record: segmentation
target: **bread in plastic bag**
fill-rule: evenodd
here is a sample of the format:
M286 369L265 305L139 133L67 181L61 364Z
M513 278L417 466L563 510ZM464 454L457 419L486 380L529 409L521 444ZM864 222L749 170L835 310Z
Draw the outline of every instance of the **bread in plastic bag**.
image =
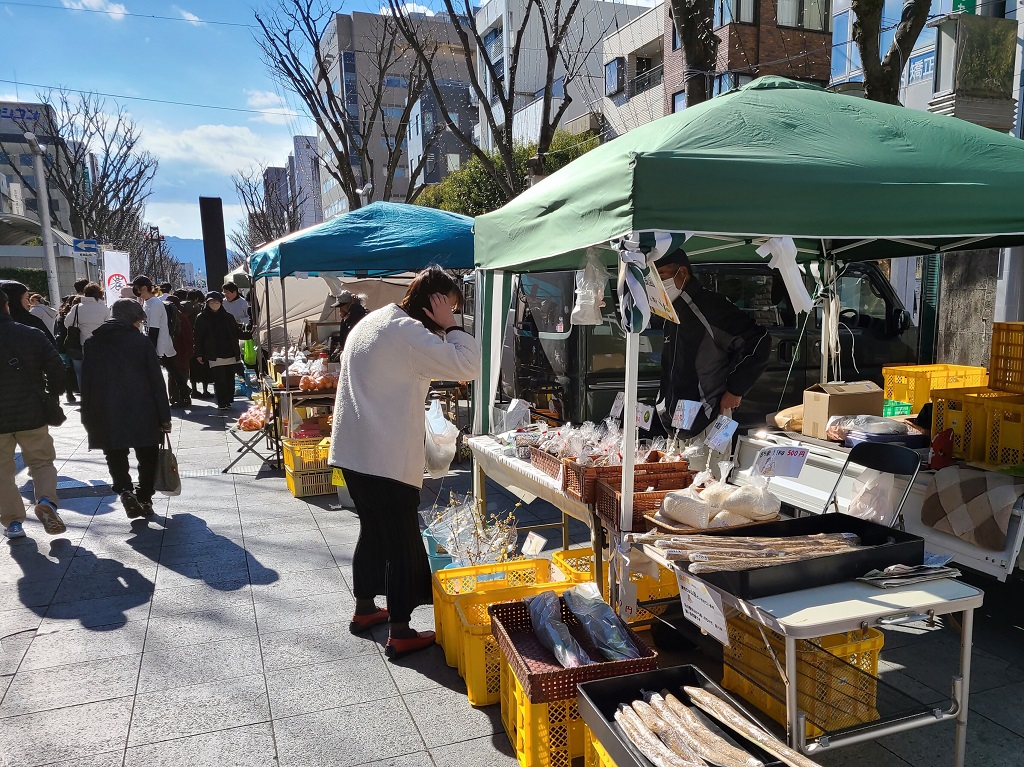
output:
M693 528L703 529L707 528L718 510L705 501L701 496L689 488L667 492L662 502L661 514L667 518Z
M525 599L530 615L534 632L543 645L552 651L559 663L566 668L572 668L590 664L594 662L570 633L562 618L560 599L554 591L546 591L535 596Z
M596 583L588 582L569 589L563 595L567 605L596 647L607 660L622 660L639 658L640 654L629 637L621 621L611 608L602 598Z

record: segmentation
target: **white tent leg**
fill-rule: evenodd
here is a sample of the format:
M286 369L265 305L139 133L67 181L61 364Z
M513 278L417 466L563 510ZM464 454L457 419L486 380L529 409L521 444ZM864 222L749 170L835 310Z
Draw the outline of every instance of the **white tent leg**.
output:
M639 333L626 333L626 361L625 394L623 413L623 439L622 504L620 526L622 532L632 532L634 479L634 471L637 429L636 424L636 412L638 395Z
M834 279L834 263L826 257L822 263L821 276L823 288L821 342L820 383L827 383L830 378L830 372L833 368L832 363L832 356L829 329L831 318L831 298L833 290L832 283Z

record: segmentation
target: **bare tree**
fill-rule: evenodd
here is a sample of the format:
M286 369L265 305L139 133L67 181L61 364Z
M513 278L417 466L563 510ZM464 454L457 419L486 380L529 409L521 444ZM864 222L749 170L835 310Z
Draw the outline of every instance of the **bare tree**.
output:
M263 245L299 229L301 222L301 207L305 199L304 193L300 190L296 198L275 184L264 184L264 173L266 168L261 166L240 171L232 177L232 182L245 211L245 219L229 236L229 241L235 252L243 258L259 249Z
M40 101L52 107L52 126L47 126L55 139L53 147L54 157L47 162L46 178L51 197L57 192L66 199L69 209L72 234L84 238L93 238L119 248L133 238L148 198L158 166L157 158L140 148L141 130L123 108L116 105L109 112L106 100L93 93L78 94L59 89L38 95ZM7 147L0 143L0 154L14 169L19 181L35 197L36 189L13 159ZM53 222L59 226L56 212L51 205ZM34 127L26 124L23 130L30 130Z
M154 227L146 223L140 217L135 219L135 228L119 247L129 252L129 263L131 275L148 275L155 283L170 282L175 285L181 285L184 280L184 272L181 262L173 256L170 248Z
M928 19L932 0L908 0L903 6L900 20L897 24L893 40L883 59L880 48L880 37L883 27L884 0L852 0L851 8L855 16L853 27L853 40L857 45L861 57L864 76L864 90L866 98L884 103L899 104L899 92L903 68L909 60L916 42Z
M348 93L343 78L333 79L330 72L338 65L337 51L327 51L323 41L332 39L336 12L326 0L277 0L271 10L255 15L259 28L256 38L265 63L272 75L298 96L315 123L322 142L320 160L324 169L339 184L352 210L363 204L358 190L368 182L374 187L367 199L390 199L407 144L410 115L424 89L426 72L438 47L431 42L425 44L423 59L412 52L399 33L393 18L383 15L375 18L372 49L358 52L366 55L371 71L360 73L353 93ZM409 169L408 199L414 199L421 186L418 182L423 170L423 162ZM402 107L389 104L388 95L402 92ZM380 155L374 142L382 140L384 162L378 167ZM393 77L405 82L404 86L392 87ZM423 139L430 144L438 137L434 133ZM397 119L391 110L402 110Z
M684 87L687 106L692 106L710 99L712 92L712 82L716 71L719 40L713 32L715 0L670 0L671 16L684 56Z

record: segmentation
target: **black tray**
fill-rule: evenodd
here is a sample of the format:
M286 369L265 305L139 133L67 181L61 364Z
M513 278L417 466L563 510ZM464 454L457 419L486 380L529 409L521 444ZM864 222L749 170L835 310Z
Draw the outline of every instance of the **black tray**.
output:
M783 537L825 533L854 533L860 537L862 548L847 552L798 562L742 571L697 574L693 576L741 599L753 599L854 580L874 569L880 570L895 564L922 565L924 560L924 539L906 532L840 513L829 513L746 526L734 534L743 537ZM731 535L727 529L705 531L703 535Z
M653 767L622 731L613 716L620 703L629 703L642 698L641 690L659 692L666 688L685 704L690 704L687 696L680 688L684 686L699 686L722 698L741 711L743 707L692 664L583 683L579 685L578 707L582 718L598 741L618 767ZM783 767L783 762L710 717L698 708L690 706L695 714L712 730L729 742L760 760L767 767Z

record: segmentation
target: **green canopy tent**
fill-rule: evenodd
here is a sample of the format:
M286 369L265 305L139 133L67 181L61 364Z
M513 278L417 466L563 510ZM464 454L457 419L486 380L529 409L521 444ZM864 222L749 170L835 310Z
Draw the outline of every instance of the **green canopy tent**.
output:
M668 233L687 238L685 249L693 261L764 261L755 250L773 240L793 238L799 261L825 259L825 285L834 262L931 254L973 248L1024 244L1024 142L956 119L836 94L779 77L764 77L743 88L636 129L588 153L530 189L499 210L475 219L475 253L480 279L483 373L477 405L477 432L487 432L500 364L501 336L511 291L505 273L581 269L588 248L597 247L608 265L620 261L612 242L622 237ZM638 335L627 332L626 413L632 413L636 402ZM623 471L623 530L630 529L633 473ZM632 440L626 440L624 463L632 465Z

